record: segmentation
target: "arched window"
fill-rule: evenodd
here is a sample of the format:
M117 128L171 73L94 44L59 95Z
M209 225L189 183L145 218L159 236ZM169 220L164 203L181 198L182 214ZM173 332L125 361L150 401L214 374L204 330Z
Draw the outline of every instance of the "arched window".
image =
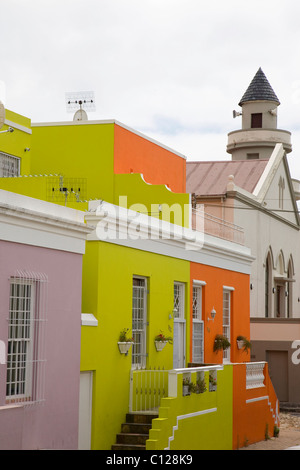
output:
M293 284L294 278L293 280L294 273L294 269L292 257L290 257L288 265L287 278L288 276L287 289L287 317L290 318L293 316L292 308L293 304Z
M271 316L271 299L272 279L272 264L271 257L270 253L267 254L265 265L265 317L267 318Z

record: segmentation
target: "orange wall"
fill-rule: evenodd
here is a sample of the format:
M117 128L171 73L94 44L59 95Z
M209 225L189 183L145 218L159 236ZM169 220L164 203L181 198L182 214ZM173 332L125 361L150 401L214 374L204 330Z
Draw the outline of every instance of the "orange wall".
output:
M233 370L233 449L237 449L265 439L266 431L271 438L274 434L274 413L276 413L276 404L277 398L269 376L268 367L266 363L264 372L266 379L263 387L246 390L246 364L236 364ZM255 401L248 403L246 401L252 399ZM263 398L268 396L268 399Z
M250 352L247 353L242 350L238 350L236 343L236 336L242 335L250 339L250 288L249 284L250 280L249 275L214 267L193 263L191 263L191 309L191 316L190 322L192 330L192 284L193 279L206 282L203 292L203 308L202 308L204 324L204 359L206 363L223 363L223 357L222 352L214 352L213 348L215 336L222 333L223 317L223 286L233 287L235 289L232 293L231 318L231 362L246 362L250 360ZM216 315L214 321L208 321L207 318L211 317L210 313L213 307L216 311ZM189 354L192 359L192 347ZM190 333L192 339L192 331Z
M114 125L114 170L116 174L129 173L139 173L143 174L145 181L152 184L162 184L166 185L174 192L182 193L186 192L186 161L185 159L134 133L116 124Z

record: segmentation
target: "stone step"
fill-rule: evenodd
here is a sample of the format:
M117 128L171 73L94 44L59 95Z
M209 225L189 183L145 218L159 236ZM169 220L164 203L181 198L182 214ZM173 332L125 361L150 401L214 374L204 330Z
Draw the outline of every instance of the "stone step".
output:
M153 419L157 418L158 416L158 414L151 414L131 413L127 413L126 416L126 422L129 423L142 423L151 424Z
M115 443L120 444L125 444L144 445L146 444L146 440L149 438L149 434L142 434L124 433L120 433L116 435L117 442Z
M146 447L145 445L138 445L120 444L115 444L111 446L111 450L121 451L132 450L139 451L143 451L147 448Z
M111 450L139 450L141 451L146 450L146 442L149 437L149 432L152 426L152 420L158 417L158 414L127 413L126 416L126 423L121 424L121 432L117 434L116 439L116 443L112 445Z
M292 412L296 413L300 413L300 404L292 403L281 403L280 406L280 411L283 412L288 412L288 413Z
M149 432L152 426L150 423L123 423L121 426L121 432L124 433L147 434L149 434Z

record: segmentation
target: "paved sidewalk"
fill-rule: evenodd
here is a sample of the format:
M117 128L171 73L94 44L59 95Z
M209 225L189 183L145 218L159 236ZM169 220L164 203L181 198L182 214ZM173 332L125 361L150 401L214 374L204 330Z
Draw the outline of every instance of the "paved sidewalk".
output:
M240 449L241 450L285 450L290 448L299 446L298 448L292 450L300 450L300 415L296 415L289 413L280 413L280 429L279 436L276 438L273 437L267 440L264 440L259 442Z

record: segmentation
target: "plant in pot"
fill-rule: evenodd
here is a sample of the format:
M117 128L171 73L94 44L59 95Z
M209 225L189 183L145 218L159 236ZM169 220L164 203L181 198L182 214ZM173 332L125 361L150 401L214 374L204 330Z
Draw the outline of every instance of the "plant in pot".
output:
M185 377L184 379L183 377L183 396L191 395L190 394L193 388L193 386L192 382L191 382L189 377Z
M217 380L213 373L209 373L209 391L216 391L217 387Z
M134 341L133 338L128 336L129 328L124 328L120 333L119 338L118 345L120 353L123 354L127 355L130 348Z
M237 335L237 345L238 349L242 349L246 352L248 353L248 352L251 348L251 342L244 336L239 335L238 337Z
M161 351L165 346L168 343L172 344L173 338L170 336L165 336L163 332L160 332L160 334L156 335L154 339L156 348L157 351Z
M215 336L214 346L213 350L216 352L221 350L225 350L229 348L231 344L230 343L227 337L219 334Z
M199 377L196 383L196 393L203 393L208 390L207 389L206 383L204 378Z

